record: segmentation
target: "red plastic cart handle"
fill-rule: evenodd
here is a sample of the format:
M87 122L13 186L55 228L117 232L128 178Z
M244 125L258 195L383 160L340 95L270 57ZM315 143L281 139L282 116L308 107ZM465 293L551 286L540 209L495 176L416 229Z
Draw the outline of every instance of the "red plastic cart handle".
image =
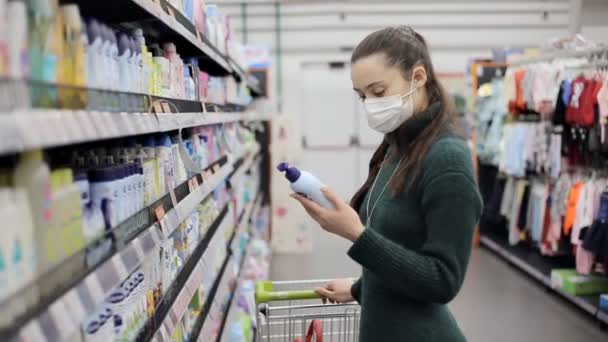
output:
M310 325L306 336L306 342L313 342L313 337L315 337L315 341L318 342L322 342L323 340L323 326L321 321L319 320L313 320ZM301 338L297 338L294 342L302 342Z

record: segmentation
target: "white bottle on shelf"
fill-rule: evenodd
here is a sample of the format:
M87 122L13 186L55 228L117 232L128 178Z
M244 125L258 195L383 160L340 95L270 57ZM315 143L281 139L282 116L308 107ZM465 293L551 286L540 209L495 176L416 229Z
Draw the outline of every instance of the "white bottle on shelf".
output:
M44 236L49 225L52 215L51 204L50 170L43 158L43 154L41 150L33 150L22 154L21 158L14 171L13 178L15 187L22 188L26 191L30 206L30 214L35 228L36 236L40 237ZM45 258L41 256L37 256L37 272L40 273L44 271ZM44 250L44 240L40 238L36 238L36 250L40 251Z
M11 38L8 39L8 72L10 78L17 79L22 79L28 75L28 61L27 56L28 34L27 36L28 26L26 10L26 6L24 2L17 1L8 2L6 10L7 14L7 36Z

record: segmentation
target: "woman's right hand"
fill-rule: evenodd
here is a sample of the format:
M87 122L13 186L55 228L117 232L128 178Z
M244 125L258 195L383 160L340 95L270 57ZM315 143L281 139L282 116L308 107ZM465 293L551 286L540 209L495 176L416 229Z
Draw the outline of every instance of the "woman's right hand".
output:
M321 287L316 288L315 290L319 295L323 297L324 304L328 299L332 303L346 303L354 301L353 296L351 292L351 288L355 281L351 278L345 278L343 279L339 279L333 280Z

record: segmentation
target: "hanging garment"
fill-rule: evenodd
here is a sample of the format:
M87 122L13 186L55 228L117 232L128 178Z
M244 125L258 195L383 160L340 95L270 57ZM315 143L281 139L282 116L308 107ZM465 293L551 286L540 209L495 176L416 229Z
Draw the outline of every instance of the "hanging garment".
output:
M500 214L507 219L509 218L512 211L512 208L515 196L516 183L514 177L508 177L504 188L503 195L501 201L500 210Z
M581 243L580 239L581 231L583 228L591 226L593 219L592 213L593 211L593 198L594 190L593 192L594 181L588 181L583 183L577 200L576 209L576 213L572 227L571 240L571 244L578 245Z
M588 89L588 82L583 76L579 76L573 81L571 85L572 93L568 107L566 113L566 121L570 124L577 124L581 121L582 113L583 109L586 108L586 103L587 97L585 94L585 90Z
M512 245L516 245L520 240L520 234L521 232L518 226L520 222L522 204L526 188L528 183L527 180L519 179L515 181L516 185L513 204L509 218L509 243Z
M597 257L608 258L608 192L603 192L600 201L600 207L598 216L585 236L583 246L586 250L595 254Z
M578 201L580 194L584 184L583 182L576 182L570 190L564 219L564 223L563 228L564 234L569 235L571 231L576 217Z

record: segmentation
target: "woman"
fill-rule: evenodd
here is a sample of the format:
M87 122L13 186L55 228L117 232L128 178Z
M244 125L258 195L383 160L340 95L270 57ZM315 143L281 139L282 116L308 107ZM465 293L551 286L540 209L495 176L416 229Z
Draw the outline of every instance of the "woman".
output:
M325 230L352 241L348 255L363 267L363 275L354 283L348 279L335 280L316 291L325 298L339 303L357 300L362 306L360 341L431 341L466 341L446 304L456 296L463 282L470 253L474 229L482 209L468 145L454 134L452 128L452 104L436 77L424 38L407 26L387 28L370 34L354 50L351 60L351 76L354 88L363 102L370 127L386 135L384 140L371 159L368 179L351 200L350 206L343 202L329 189L322 190L336 209L326 209L298 194L293 195Z

